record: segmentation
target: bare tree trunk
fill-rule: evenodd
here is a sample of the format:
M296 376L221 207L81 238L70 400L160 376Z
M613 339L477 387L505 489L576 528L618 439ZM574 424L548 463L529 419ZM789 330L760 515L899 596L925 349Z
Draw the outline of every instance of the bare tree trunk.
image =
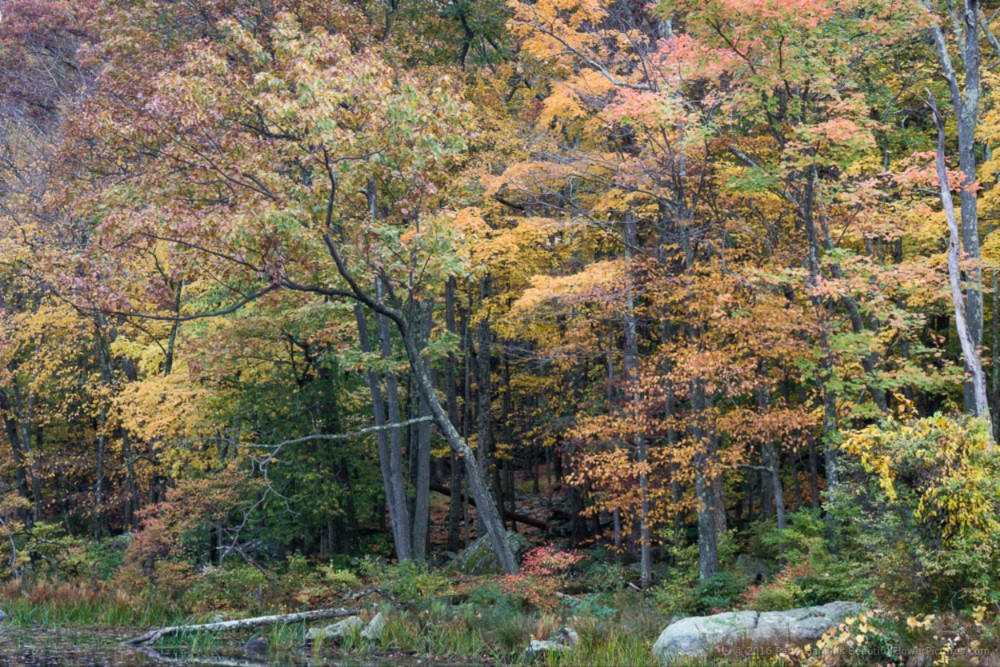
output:
M981 89L981 56L979 43L980 19L981 12L979 0L964 0L962 12L956 32L964 73L961 84L953 66L944 34L938 22L932 17L930 30L943 76L948 84L951 103L957 118L959 162L963 177L960 195L961 217L961 242L965 257L971 260L980 260L980 252L976 187L972 187L977 181L976 169L975 132L978 123ZM973 348L978 348L982 344L983 324L982 270L977 266L969 270L966 277L965 310L964 316L967 333ZM970 382L965 382L965 397L966 411L975 415L982 415L981 398L975 385L976 379L974 375ZM923 0L928 13L933 13L931 0ZM940 124L940 115L933 100L935 119ZM945 206L950 206L954 218L954 209L952 203ZM952 197L948 191L949 203Z
M302 612L200 624L177 626L169 626L150 631L142 635L123 642L123 644L136 646L150 644L163 637L178 634L205 632L223 632L272 625L298 623L348 616L358 611L357 609L338 608Z
M390 469L393 482L393 495L406 530L409 534L411 528L406 493L406 474L403 460L402 427L390 428ZM395 373L390 370L384 373L388 424L399 424L402 420L399 383ZM388 319L380 315L376 315L382 356L385 361L392 359L392 342ZM382 290L380 281L375 291L380 297ZM408 551L412 558L412 544L409 545Z
M470 447L460 435L437 398L430 376L427 360L420 355L404 334L404 339L408 348L407 352L421 391L430 408L433 415L446 440L465 465L467 482L476 502L477 514L505 574L516 574L520 570L507 539L505 530L495 502L491 496L483 478L482 472Z
M956 326L965 362L966 371L972 379L972 398L971 413L990 422L991 418L988 401L986 379L979 356L979 352L970 322L966 315L966 304L961 290L960 255L960 242L959 231L945 163L945 136L943 120L939 113L932 93L929 98L938 132L938 143L936 161L941 200L949 228L948 269ZM991 436L993 431L990 423Z
M494 491L499 505L503 505L503 490L500 478L500 472L495 460L494 451L492 415L492 335L488 316L484 313L477 326L477 429L479 466L486 479L492 478ZM480 282L480 298L483 305L490 292L490 280L488 276Z

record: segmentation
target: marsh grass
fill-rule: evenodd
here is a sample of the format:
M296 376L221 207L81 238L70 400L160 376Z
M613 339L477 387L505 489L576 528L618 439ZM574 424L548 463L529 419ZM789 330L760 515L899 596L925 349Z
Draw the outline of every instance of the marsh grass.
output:
M110 590L85 582L39 582L32 585L14 581L6 583L0 590L0 603L10 618L7 622L21 626L58 627L72 626L87 627L143 627L183 623L187 617L166 604L147 597L132 596L119 590Z

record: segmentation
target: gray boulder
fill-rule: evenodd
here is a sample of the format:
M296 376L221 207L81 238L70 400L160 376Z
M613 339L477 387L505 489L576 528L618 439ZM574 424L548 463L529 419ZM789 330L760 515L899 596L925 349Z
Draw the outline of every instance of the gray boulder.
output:
M570 650L579 643L579 636L577 632L571 628L566 627L561 629L551 638L547 640L540 640L532 639L529 645L525 650L523 658L525 662L530 662L537 657L553 652L565 652Z
M772 612L764 612L759 615L758 623L751 636L754 641L786 642L799 643L816 641L830 628L838 625L849 616L858 614L862 607L860 603L839 601L819 606Z
M365 626L365 622L358 616L350 616L345 619L322 628L312 628L308 630L305 639L308 644L318 640L339 642L350 636L360 633Z
M473 542L455 558L449 568L454 571L470 575L497 574L502 573L502 567L492 549L488 536L484 535ZM526 538L512 531L507 531L506 537L515 557L519 557L534 546Z
M361 638L370 641L380 640L386 629L386 624L382 612L378 612L361 632Z
M852 602L832 602L825 605L774 612L760 612L752 611L730 612L711 616L685 618L670 624L660 635L652 649L654 656L664 661L678 658L703 656L719 645L728 645L744 639L754 642L787 642L796 643L809 642L818 639L831 627L838 625L847 617L861 611L861 604Z

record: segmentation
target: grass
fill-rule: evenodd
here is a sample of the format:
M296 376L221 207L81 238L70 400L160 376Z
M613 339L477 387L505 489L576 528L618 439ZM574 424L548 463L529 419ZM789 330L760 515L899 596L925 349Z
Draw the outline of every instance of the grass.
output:
M398 662L400 658L417 657L428 663L444 661L450 664L526 664L524 652L532 639L549 639L563 627L572 627L580 637L579 645L535 659L535 665L569 666L584 665L661 666L651 653L652 644L669 621L661 599L617 585L601 584L607 577L594 579L596 593L583 594L545 610L529 607L521 598L505 593L502 585L492 578L449 578L437 572L413 567L366 572L367 583L384 590L388 599L367 596L358 611L366 618L375 612L370 605L377 602L386 623L383 635L376 641L353 636L339 644L316 642L311 649L315 663L362 664ZM13 583L0 586L0 603L15 625L48 628L89 628L138 634L142 628L205 622L216 612L199 596L201 608L189 608L166 597L80 582L39 582L31 586ZM159 649L185 655L220 655L240 653L239 644L253 638L267 639L267 654L280 663L283 656L302 659L306 625L301 623L224 633L196 633L168 637L156 644ZM981 642L984 647L997 648L1000 627L995 624L976 628L970 620L944 614L927 631L915 632L901 618L885 617L885 636L912 645L934 644L947 635ZM678 665L723 663L761 667L778 664L777 654L785 647L732 646L728 652L693 661L680 661ZM252 615L272 608L259 609L230 611L233 617ZM341 602L326 600L328 606L339 606Z
M169 605L152 599L143 599L97 588L85 582L43 582L28 587L16 582L11 582L0 588L0 599L3 609L9 616L8 623L24 626L36 626L46 628L71 626L116 628L133 627L146 627L184 623L187 617Z

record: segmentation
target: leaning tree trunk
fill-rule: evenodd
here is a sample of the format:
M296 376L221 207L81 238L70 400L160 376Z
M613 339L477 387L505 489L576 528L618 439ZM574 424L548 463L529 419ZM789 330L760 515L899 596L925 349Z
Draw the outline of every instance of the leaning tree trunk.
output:
M490 494L471 448L458 431L440 402L433 382L428 361L417 345L411 326L401 311L384 303L380 297L373 298L360 287L329 234L324 234L324 241L340 275L350 286L350 297L366 306L377 314L392 320L399 332L405 348L406 356L422 398L426 401L436 422L453 452L463 460L468 484L477 505L477 512L504 573L518 574L519 568L507 538L495 501ZM369 193L373 192L373 186L369 186ZM336 293L339 297L345 293ZM382 277L376 283L381 283Z
M938 144L936 158L936 165L940 190L940 196L949 229L949 245L947 257L949 280L953 303L956 326L965 362L966 372L971 376L972 392L971 413L990 422L991 417L988 402L986 378L983 370L971 324L967 317L965 301L963 297L959 262L960 256L960 236L945 161L945 136L943 120L939 113L932 93L930 101L938 133ZM992 436L992 423L989 430Z
M400 319L396 323L400 327L410 364L419 389L443 435L451 448L464 464L467 482L473 498L476 502L477 514L503 570L507 574L517 574L519 568L506 536L506 532L495 502L490 493L479 465L471 448L461 436L438 399L431 376L428 361L420 352L406 329L404 322Z
M412 547L414 557L419 560L425 560L429 535L429 508L431 457L431 425L428 420L417 424L415 428L415 473L412 478L414 490L414 508L412 516ZM426 346L431 332L433 303L427 303L420 306L417 311L421 313L419 333L420 339L419 347L423 350ZM417 397L418 417L430 417L430 410L423 395Z
M978 123L981 89L981 55L979 43L981 9L979 0L964 0L960 20L964 22L958 44L965 76L961 82L954 68L944 34L936 17L932 16L929 28L943 76L948 85L952 106L956 114L960 169L963 177L960 195L961 217L961 242L966 257L974 261L980 259L976 181L976 127ZM964 317L966 330L973 348L978 348L982 341L983 324L982 269L975 265L966 276L965 310ZM982 407L973 376L972 381L965 383L965 400L967 413L982 415ZM928 12L934 14L930 0L922 0ZM940 120L935 101L931 99L936 122ZM950 191L947 195L952 217L955 217ZM995 42L987 24L985 31L991 43Z

